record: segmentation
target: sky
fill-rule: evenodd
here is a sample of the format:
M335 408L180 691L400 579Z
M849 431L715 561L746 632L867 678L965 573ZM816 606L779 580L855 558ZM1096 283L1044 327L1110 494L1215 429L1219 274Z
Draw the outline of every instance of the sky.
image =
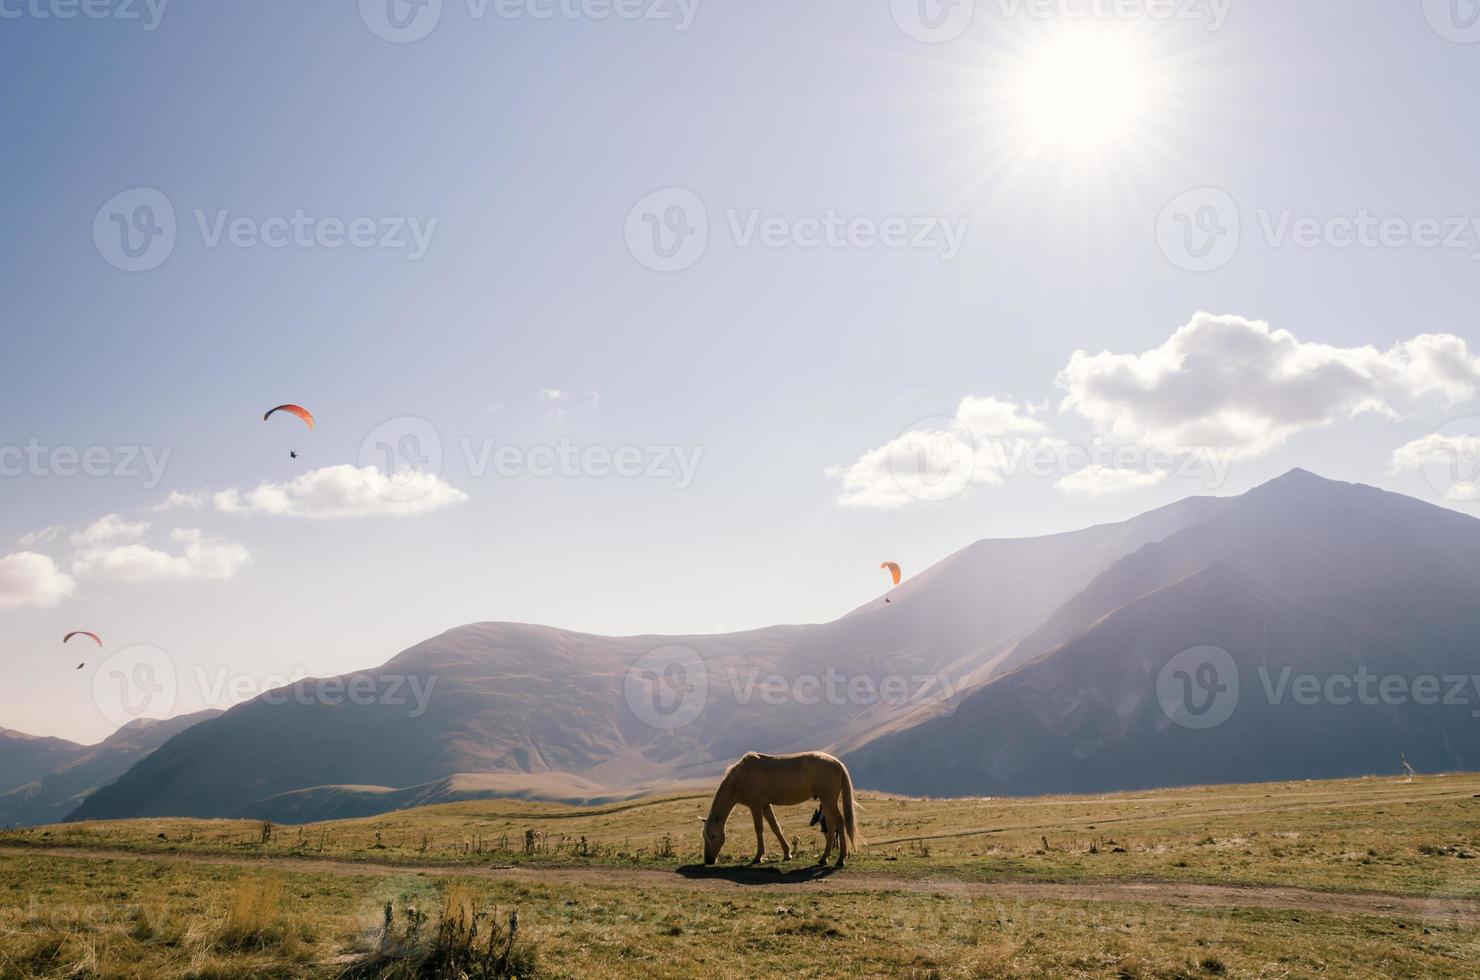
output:
M174 673L168 712L226 706L289 679L363 669L463 622L510 619L607 634L714 632L835 618L884 591L883 559L917 572L978 538L1038 535L1123 519L1192 494L1237 494L1296 466L1480 514L1474 477L1480 371L1473 318L1480 305L1480 135L1465 107L1480 78L1480 8L1459 0L1354 5L1338 0L830 0L721 4L706 0L383 0L226 5L130 0L0 0L0 163L9 227L0 240L0 660L7 668L0 727L93 742L129 719L106 696L113 666L148 661ZM283 402L310 408L315 428L286 413L262 415Z

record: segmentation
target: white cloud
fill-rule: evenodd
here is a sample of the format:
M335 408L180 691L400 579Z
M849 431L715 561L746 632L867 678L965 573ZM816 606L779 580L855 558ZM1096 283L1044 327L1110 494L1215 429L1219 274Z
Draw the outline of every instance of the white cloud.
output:
M1018 450L1028 444L1020 437L1044 432L1046 425L1031 417L1031 411L1011 401L989 397L967 397L961 402L954 417L926 421L880 447L867 451L850 465L828 467L824 473L841 481L842 487L838 501L841 505L892 509L917 501L937 501L954 497L971 484L999 484Z
M1297 432L1368 411L1396 417L1423 397L1438 396L1452 403L1473 397L1480 388L1480 365L1461 338L1447 334L1417 336L1383 351L1371 346L1344 348L1299 341L1292 333L1242 318L1199 313L1158 348L1139 354L1075 352L1057 382L1067 393L1060 408L1080 414L1102 432L1147 446L1159 446L1174 450L1228 449L1245 458L1269 452Z
M163 512L175 509L200 509L209 503L210 495L204 492L190 493L185 493L178 491L172 491L165 500L151 509L156 512Z
M1421 469L1431 464L1457 468L1465 462L1473 463L1480 460L1480 435L1468 434L1445 434L1436 432L1405 444L1394 451L1390 463L1390 472L1396 473L1408 469Z
M1048 429L1044 423L1031 417L1033 410L1011 401L992 397L966 396L958 407L956 418L978 439L994 438L1013 435L1029 435L1044 432Z
M51 525L23 535L18 541L19 547L28 548L41 544L55 542L66 529L59 525Z
M171 540L180 547L179 553L171 554L143 544L131 543L90 547L80 552L73 562L73 571L79 575L93 575L129 582L169 579L229 579L251 559L244 546L233 542L205 537L203 532L193 529L178 529L171 532Z
M71 595L74 589L74 579L60 571L52 558L25 550L0 557L0 608L16 608L26 606L47 607L56 605L61 599Z
M146 522L127 522L118 514L112 513L104 516L82 531L72 535L70 539L72 544L82 547L94 547L116 542L137 541L149 530L150 524Z
M555 388L543 388L539 393L539 399L544 402L558 402L568 398L565 392Z
M432 512L467 501L467 495L446 483L436 474L420 471L402 471L388 477L373 466L358 468L348 463L314 470L285 483L265 483L250 491L227 490L211 495L211 503L219 512L235 514L260 514L318 519L333 519L379 516L413 516Z
M1055 487L1066 493L1094 496L1116 493L1153 486L1165 480L1167 475L1164 471L1151 471L1105 466L1087 466L1056 481Z
M600 405L601 397L600 393L595 390L588 390L585 394L585 398L588 406L592 409L598 409Z

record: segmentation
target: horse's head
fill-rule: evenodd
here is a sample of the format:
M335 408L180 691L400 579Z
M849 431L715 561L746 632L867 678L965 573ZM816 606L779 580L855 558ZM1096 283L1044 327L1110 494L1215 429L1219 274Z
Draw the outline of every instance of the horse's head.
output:
M725 843L725 820L712 818L703 820L704 864L711 865L715 863Z

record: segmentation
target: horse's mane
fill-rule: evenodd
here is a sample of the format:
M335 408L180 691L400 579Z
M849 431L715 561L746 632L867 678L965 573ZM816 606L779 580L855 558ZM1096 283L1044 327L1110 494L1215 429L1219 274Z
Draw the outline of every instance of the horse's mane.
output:
M753 752L749 752L744 755L726 768L721 778L720 785L723 786L733 775L738 768L747 760L760 758L760 754Z

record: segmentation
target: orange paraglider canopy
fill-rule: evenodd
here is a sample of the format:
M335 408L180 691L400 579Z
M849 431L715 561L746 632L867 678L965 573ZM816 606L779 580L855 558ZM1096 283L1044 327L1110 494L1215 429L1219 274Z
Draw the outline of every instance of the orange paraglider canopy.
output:
M897 586L901 580L901 570L898 563L889 561L881 562L880 569L887 569L890 573L892 578L893 584Z
M309 429L313 429L315 425L315 420L311 412L297 404L284 404L272 408L264 414L263 420L267 421L272 415L278 412L285 412L296 416L306 423Z
M86 631L72 631L65 635L63 642L65 644L72 638L79 635L91 638L99 647L103 646L101 639L94 633Z

